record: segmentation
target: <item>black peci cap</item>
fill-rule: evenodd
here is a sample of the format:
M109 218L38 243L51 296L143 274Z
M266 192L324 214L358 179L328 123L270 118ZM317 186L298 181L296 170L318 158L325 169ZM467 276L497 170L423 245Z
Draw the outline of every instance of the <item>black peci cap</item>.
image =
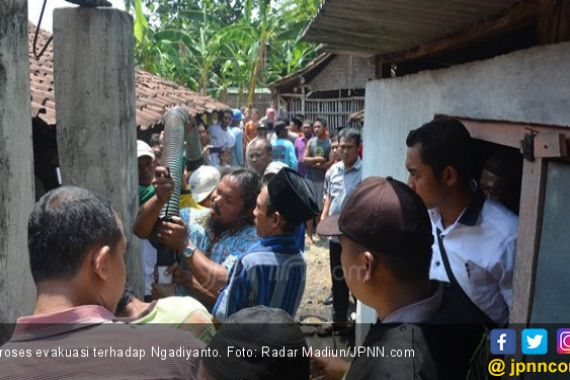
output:
M295 171L288 168L283 168L269 181L267 186L270 199L272 205L284 218L288 222L294 225L300 224L317 215L318 215L318 205L310 187L304 178Z

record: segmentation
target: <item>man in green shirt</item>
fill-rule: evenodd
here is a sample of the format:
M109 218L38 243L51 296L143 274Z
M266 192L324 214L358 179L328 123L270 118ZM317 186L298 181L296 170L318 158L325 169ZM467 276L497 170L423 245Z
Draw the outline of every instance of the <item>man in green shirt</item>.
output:
M139 201L141 205L150 199L155 193L154 187L152 185L152 181L154 176L155 158L153 150L148 144L141 140L137 140L138 175L139 177Z

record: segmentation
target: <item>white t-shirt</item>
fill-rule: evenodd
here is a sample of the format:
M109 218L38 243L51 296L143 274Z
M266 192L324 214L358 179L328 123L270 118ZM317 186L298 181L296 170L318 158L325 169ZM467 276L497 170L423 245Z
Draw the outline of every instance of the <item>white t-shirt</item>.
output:
M144 277L144 295L151 295L153 283L154 283L154 271L157 261L157 250L152 245L148 239L144 239L141 246L142 266Z
M210 135L211 143L212 146L221 148L225 150L228 149L232 149L235 144L235 136L230 132L229 127L226 131L219 124L214 124L209 127L208 131ZM211 153L210 158L211 164L216 167L219 166L219 157L217 153Z

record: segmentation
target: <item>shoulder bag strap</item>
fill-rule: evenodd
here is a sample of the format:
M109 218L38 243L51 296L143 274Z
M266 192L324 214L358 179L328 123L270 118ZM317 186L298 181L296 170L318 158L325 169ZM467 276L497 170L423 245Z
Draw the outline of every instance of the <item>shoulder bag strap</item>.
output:
M480 315L480 317L485 324L492 327L497 325L484 311L480 309L466 293L462 286L460 285L455 276L451 267L447 253L444 246L443 241L441 237L441 231L438 227L436 230L439 249L450 284L454 288L459 292L461 296L465 298L471 308Z
M436 230L437 235L437 239L441 257L449 280L450 284L460 289L465 296L468 297L458 282L451 268L447 254L441 236L441 231L438 227Z

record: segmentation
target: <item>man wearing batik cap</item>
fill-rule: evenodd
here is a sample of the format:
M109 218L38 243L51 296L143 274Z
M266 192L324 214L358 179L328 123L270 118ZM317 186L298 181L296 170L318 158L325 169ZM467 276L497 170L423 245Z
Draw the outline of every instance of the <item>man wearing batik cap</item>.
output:
M347 362L331 359L316 359L329 379L341 378L346 372L346 379L392 378L397 379L465 379L469 363L481 338L482 326L477 318L461 300L440 283L429 279L432 237L430 220L424 203L407 185L391 178L370 177L362 182L348 200L341 214L329 217L320 223L317 230L320 235L339 236L342 247L341 261L347 284L353 295L363 303L375 309L380 320L370 329L363 346L391 349L408 350L414 354L407 357L369 357L365 355L355 358L348 371Z
M294 170L284 167L262 189L257 199L256 207L254 211L256 232L263 239L253 246L235 263L226 286L221 292L213 309L213 315L222 322L229 316L244 308L257 305L263 305L282 309L294 316L300 303L305 288L306 263L295 236L298 225L315 216L318 211L318 205L306 181Z
M292 317L282 310L261 306L257 306L241 310L234 314L224 323L208 345L208 350L220 354L215 356L207 355L202 357L198 372L198 379L203 380L232 380L236 379L263 380L267 379L276 380L309 380L310 368L310 360L307 354L307 344L299 326ZM254 355L236 355L240 352L249 352L250 349Z

